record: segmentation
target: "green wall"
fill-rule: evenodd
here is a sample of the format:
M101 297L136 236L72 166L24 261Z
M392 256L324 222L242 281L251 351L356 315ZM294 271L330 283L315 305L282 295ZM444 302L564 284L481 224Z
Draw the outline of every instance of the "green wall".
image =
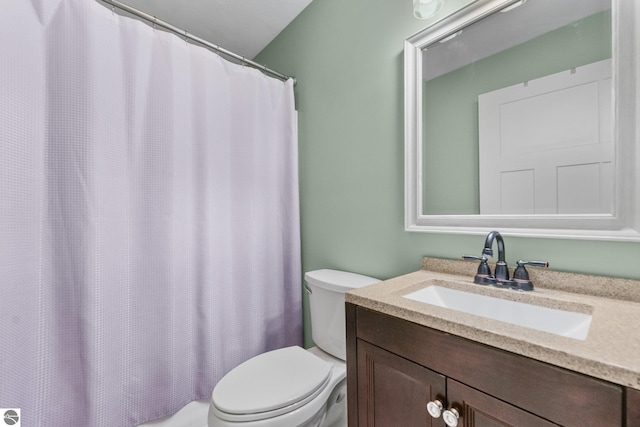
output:
M296 101L299 114L299 161L303 271L324 268L342 269L385 279L417 270L424 255L456 259L463 254L479 254L485 237L404 232L403 42L406 38L424 28L429 23L413 18L411 0L314 0L255 60L297 78ZM513 265L518 258L548 260L553 269L640 279L640 243L618 243L505 237L507 262ZM305 298L305 344L311 345L307 302Z
M432 215L451 214L480 214L479 187L470 183L479 183L478 137L478 95L606 59L611 57L611 12L605 11L580 20L423 83L424 133L423 155L424 161L423 213Z

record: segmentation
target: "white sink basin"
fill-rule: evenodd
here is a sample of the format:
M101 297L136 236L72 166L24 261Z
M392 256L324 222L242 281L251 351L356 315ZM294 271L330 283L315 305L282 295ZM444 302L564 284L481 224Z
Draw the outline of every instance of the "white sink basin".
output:
M592 316L587 314L550 308L502 299L448 288L436 285L432 285L403 296L405 298L478 316L555 334L566 337L582 340L586 339L590 325Z

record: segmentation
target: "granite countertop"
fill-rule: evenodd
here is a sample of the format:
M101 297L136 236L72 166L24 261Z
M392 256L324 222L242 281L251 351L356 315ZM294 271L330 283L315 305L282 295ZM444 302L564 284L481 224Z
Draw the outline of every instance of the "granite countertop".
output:
M534 359L618 384L640 390L640 280L634 280L566 273L532 268L527 268L535 287L534 292L521 292L473 284L477 263L431 258L424 258L421 270L358 289L346 294L346 301L367 308ZM423 303L402 297L432 284L441 284L447 287L530 304L591 314L592 318L588 334L585 340L570 338Z

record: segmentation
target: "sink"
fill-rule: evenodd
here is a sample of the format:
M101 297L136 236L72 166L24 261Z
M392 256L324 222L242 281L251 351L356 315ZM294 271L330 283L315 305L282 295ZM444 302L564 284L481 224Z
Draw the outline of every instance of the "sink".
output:
M408 299L432 305L525 327L579 340L585 340L590 326L592 315L512 301L458 290L436 285L431 285L409 294L402 296Z

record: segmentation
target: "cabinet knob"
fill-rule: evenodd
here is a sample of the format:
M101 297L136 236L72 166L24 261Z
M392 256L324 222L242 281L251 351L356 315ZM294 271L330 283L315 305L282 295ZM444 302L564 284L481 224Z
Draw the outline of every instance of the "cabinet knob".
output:
M441 401L439 400L436 400L428 402L427 406L427 410L429 414L430 415L434 418L439 418L441 414L443 409L443 405Z
M444 411L443 415L443 419L446 425L450 427L455 427L458 425L458 421L460 416L458 411L454 408L450 408L450 409Z

